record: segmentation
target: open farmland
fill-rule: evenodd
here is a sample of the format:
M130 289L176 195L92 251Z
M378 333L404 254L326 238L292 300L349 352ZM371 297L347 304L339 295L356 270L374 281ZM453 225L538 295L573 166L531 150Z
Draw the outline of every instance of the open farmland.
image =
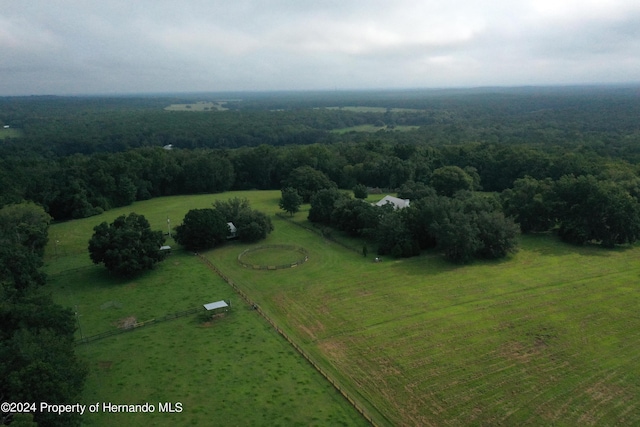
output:
M343 386L373 414L381 425L637 425L640 421L640 364L637 349L640 345L638 247L611 250L563 245L551 236L523 236L520 253L500 262L478 262L465 266L448 265L438 254L375 263L278 217L273 217L275 230L262 244L296 244L309 252L309 260L298 268L273 271L252 270L238 265L237 256L248 245L230 244L205 254ZM311 400L334 392L310 391L298 399L299 380L308 366L251 311L240 309L206 329L190 318L168 322L80 347L80 351L94 365L85 394L88 400L107 399L123 388L143 399L189 400L195 424L206 418L205 402L226 411L247 407L249 401L263 401L268 409L281 404L289 410L272 413L263 425L292 424L282 417L297 405L314 408ZM254 209L277 213L278 191L163 198L142 202L95 217L53 226L49 248L48 268L57 302L70 306L79 305L84 333L114 321L113 308L101 310L99 304L116 299L143 321L207 297L203 290L212 289L212 299L238 299L226 285L192 256L175 254L156 269L131 283L107 283L97 267L87 266L86 243L93 225L131 211L146 215L155 229L165 229L167 214L176 226L188 209L208 206L214 198L249 197ZM218 371L208 364L242 374L254 370L236 358L226 359L214 343L217 330L234 354L250 355L272 345L276 347L265 370L283 355L301 361L298 368L276 367L275 372L293 370L292 386L248 392L251 386L235 384L236 376L214 385L203 379ZM342 411L325 409L326 418L301 423L333 426L332 421L350 419ZM292 220L306 224L307 212L297 213ZM269 392L294 401L270 401ZM231 384L222 398L219 392L223 384ZM178 362L193 357L188 369ZM304 379L322 387L323 379ZM64 270L84 267L71 273Z
M108 402L115 404L141 404L147 402L157 405L154 413L86 414L83 419L86 425L109 426L117 424L133 426L215 425L219 426L332 425L367 426L365 419L267 323L225 283L192 254L179 250L154 269L130 280L114 279L102 266L94 266L89 259L86 247L94 225L132 211L145 214L155 229L166 228L166 216L174 217L177 225L188 209L208 207L215 198L229 198L235 195L227 193L223 195L180 197L157 199L110 211L100 216L52 225L46 263L50 288L57 303L72 308L78 315L78 338L115 330L127 319L144 322L220 299L231 300L232 312L205 322L197 314L160 323L78 346L78 356L86 362L90 370L81 403ZM182 412L170 414L158 412L158 402L182 402ZM265 194L252 193L254 202L258 205ZM240 251L243 245L230 244Z
M406 260L387 260L377 264L279 219L272 240L303 242L310 254L308 262L296 270L254 271L237 266L232 247L209 253L213 259L313 354L333 369L340 380L349 384L357 395L373 404L391 425L547 425L634 425L640 422L640 367L636 350L640 344L639 319L635 312L640 300L640 293L635 285L640 272L637 248L608 251L599 248L567 246L548 236L522 237L522 251L505 261L456 266L445 263L439 256L428 255ZM295 219L304 222L305 212L300 212Z

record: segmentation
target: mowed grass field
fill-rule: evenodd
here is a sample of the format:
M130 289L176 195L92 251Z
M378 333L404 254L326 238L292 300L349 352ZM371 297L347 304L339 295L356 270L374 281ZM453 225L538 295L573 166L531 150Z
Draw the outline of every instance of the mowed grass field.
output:
M181 219L190 208L210 206L215 197L230 198L234 194L159 199L112 211L96 217L53 225L50 230L50 243L47 251L46 270L49 275L48 288L58 303L77 311L80 328L75 335L89 336L116 329L124 319L132 318L144 322L206 303L223 299L232 301L231 312L204 322L198 314L140 328L77 347L78 355L90 368L82 403L109 402L115 404L155 404L155 413L103 413L87 414L82 418L85 425L167 426L184 425L253 426L328 425L363 426L368 424L357 411L253 309L235 294L231 288L192 254L178 250L153 270L131 280L115 279L104 268L90 263L86 247L94 225L132 211L144 214L156 229L167 229L166 217ZM159 413L159 403L182 403L182 413ZM242 245L230 244L240 250Z
M551 236L522 236L520 253L500 262L478 262L465 266L450 265L435 253L404 260L385 259L380 264L339 246L278 217L273 217L275 230L262 244L295 244L308 250L309 261L293 269L271 271L246 269L237 262L237 255L249 246L230 244L205 254L345 388L370 411L380 425L440 426L445 425L595 425L640 425L640 334L639 249L635 247L612 250L564 245ZM166 227L166 210L176 225L189 208L207 206L214 195L151 200L124 209L146 215L157 229ZM98 342L107 347L139 334L171 335L181 324L180 337L189 329L189 318L154 326ZM249 192L214 196L224 198L245 194L257 209L275 214L280 192ZM70 240L85 227L83 221L96 224L101 217L52 226L52 241L56 232ZM61 239L57 251L69 268L80 264L70 242L67 249ZM220 329L240 316L235 312L210 328L191 326L194 331ZM181 267L170 264L181 260L175 255L149 274ZM57 288L56 297L78 305L71 291ZM138 342L130 364L137 364L142 345ZM306 212L299 212L292 220L306 224ZM169 306L172 292L157 297ZM192 271L206 275L196 262ZM80 351L96 349L98 344L91 344ZM56 272L52 256L48 270ZM103 214L115 219L117 211ZM106 317L96 324L112 321ZM141 311L147 318L154 313ZM112 297L103 294L98 301ZM129 285L122 283L120 293Z

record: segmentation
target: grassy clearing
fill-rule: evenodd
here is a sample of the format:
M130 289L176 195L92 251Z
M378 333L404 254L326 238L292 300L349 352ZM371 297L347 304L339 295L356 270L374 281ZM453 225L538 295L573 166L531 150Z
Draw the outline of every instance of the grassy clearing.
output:
M450 265L434 254L403 260L386 259L378 264L275 216L275 231L262 244L295 244L308 250L310 260L295 269L260 271L243 268L237 262L238 253L250 246L231 244L206 254L344 386L380 412L380 424L399 425L638 425L640 421L640 364L637 350L640 346L640 292L637 285L640 276L639 247L609 251L598 248L567 246L548 236L523 236L521 251L507 260L460 266ZM152 200L127 208L146 215L159 228L166 226L166 210L181 219L178 213L211 203L212 195ZM86 268L84 277L58 281L56 297L73 305L93 297L97 306L110 297L102 293L101 280ZM183 285L189 293L148 288L163 310L194 292L203 276ZM67 233L70 254L63 259L71 266L78 265L71 236L95 218L52 226L52 233ZM247 192L254 208L277 213L278 192ZM135 367L145 346L130 342L133 353L114 347L109 356L87 355L94 362L129 357ZM141 334L158 333L163 340L175 332L171 322L116 337L114 343ZM154 315L150 302L142 303L145 279L130 291L135 294L127 304L137 301L142 320ZM188 281L189 276L202 273L187 254L172 257L185 265L185 273L176 272L176 280ZM60 289L63 283L79 287L82 280L97 288L74 302L75 291ZM134 389L156 369L143 376L133 367L125 386ZM92 322L83 311L82 325L102 324L114 318L100 311ZM149 274L168 275L173 266L166 262ZM126 373L118 373L111 381L113 391ZM168 397L168 401L188 392L186 385ZM298 212L293 220L306 224L306 212ZM97 376L86 393L97 393ZM64 257L51 257L48 269L55 271L53 262ZM128 285L122 282L119 292L124 295ZM240 386L230 396L244 393ZM180 342L173 342L171 349L180 348ZM240 315L235 312L221 324ZM178 334L181 341L187 327Z
M392 112L416 112L423 111L418 109L396 108L379 107L361 106L345 106L343 107L329 107L326 109L335 110L341 110L357 112L385 113L389 111Z
M18 138L22 136L23 136L23 134L22 130L14 128L9 128L7 129L0 127L0 140L3 140L9 138Z
M404 132L417 129L420 127L418 126L410 126L400 125L391 127L387 126L377 126L369 124L361 125L344 128L334 129L330 131L333 133L342 134L352 132L367 132L372 133L380 131L393 131Z
M223 106L227 101L217 102L213 102L199 101L199 102L187 104L172 104L164 108L169 111L192 111L196 112L209 111L224 111L229 110Z

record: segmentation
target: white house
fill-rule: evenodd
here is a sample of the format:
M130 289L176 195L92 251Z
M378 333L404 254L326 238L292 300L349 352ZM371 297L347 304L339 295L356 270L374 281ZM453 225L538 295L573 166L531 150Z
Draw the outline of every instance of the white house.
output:
M229 229L229 234L227 237L227 239L231 239L235 238L237 233L237 229L235 225L231 222L228 222L227 225Z
M411 204L409 199L402 199L388 195L382 199L378 202L374 204L377 206L383 206L387 204L389 204L393 205L394 209L402 209L407 207Z

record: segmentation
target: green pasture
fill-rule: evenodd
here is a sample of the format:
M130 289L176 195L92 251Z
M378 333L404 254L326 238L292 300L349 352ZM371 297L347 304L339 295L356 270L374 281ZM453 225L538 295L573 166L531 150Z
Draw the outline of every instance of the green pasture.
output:
M9 138L18 138L22 136L23 134L22 130L14 128L7 128L7 129L0 127L0 140L3 140Z
M366 124L364 125L359 125L350 127L335 129L331 130L332 133L342 134L352 132L367 132L372 133L380 131L395 131L404 132L420 128L419 126L399 125L393 127L385 126L376 126L372 124Z
M277 266L288 265L302 261L304 263L305 254L292 245L283 246L259 246L252 250L244 251L238 255L238 260L245 264L259 266Z
M165 229L167 213L178 224L189 208L209 206L216 197L226 199L235 195L227 192L223 195L166 198L162 204L156 199L106 213L96 217L52 225L46 260L49 282L47 286L58 303L71 308L77 313L79 328L76 334L78 338L115 330L127 319L144 322L220 299L230 300L233 308L226 315L205 320L198 314L139 328L78 347L79 356L91 368L81 403L108 402L115 404L153 403L157 406L155 413L131 414L96 413L84 415L83 422L87 425L251 425L279 426L300 425L368 425L361 415L262 318L196 256L178 249L154 269L131 280L113 278L103 267L92 265L85 248L95 225L132 211L144 214L155 229ZM271 205L273 193L242 193L264 208ZM182 402L182 413L158 413L159 402ZM246 247L237 243L230 243L240 251Z
M227 102L212 102L200 101L195 103L183 104L172 104L164 108L165 110L170 111L200 111L198 112L207 111L225 111L229 109L223 106Z
M379 264L279 218L270 243L295 242L309 251L309 261L295 270L253 271L236 266L233 248L223 248L215 254L215 262L309 351L312 355L322 361L356 397L368 402L382 414L381 424L400 425L636 425L640 420L640 366L637 349L640 344L640 317L636 313L640 300L637 284L640 277L637 247L609 251L594 247L573 247L561 243L551 236L523 236L521 252L506 260L455 267L433 253L406 260L385 259ZM306 213L300 212L293 219L304 224Z
M335 110L341 110L357 112L384 113L389 112L417 112L422 111L418 109L398 108L377 107L367 106L345 106L341 107L335 106L337 107L329 107L326 109Z
M375 417L380 425L440 426L445 425L640 425L640 334L639 249L635 247L612 250L564 245L551 236L522 236L520 252L504 260L460 266L449 264L434 252L401 261L386 257L379 264L361 255L294 224L309 225L303 210L290 221L273 216L275 231L259 244L294 244L307 250L310 260L296 268L272 271L247 269L238 264L237 255L252 246L232 243L204 254L244 291L321 366ZM189 208L210 206L212 199L246 195L255 209L276 213L279 191L154 199L96 217L51 226L50 237L59 236L60 244L48 246L47 263L55 299L69 306L77 306L84 335L132 314L144 320L208 300L231 299L238 308L204 328L193 317L157 324L78 348L93 368L85 395L88 400L115 398L120 388L143 399L186 401L184 413L157 418L157 423L201 424L210 414L204 407L209 403L224 411L219 393L203 404L204 398L226 386L213 387L199 375L225 367L241 375L255 368L218 353L223 345L249 356L253 340L278 349L254 359L269 367L288 354L295 378L278 390L293 401L273 401L273 394L283 378L255 392L254 400L281 405L317 405L309 401L321 397L336 405L318 403L325 413L347 424L359 421L324 384L296 353L257 316L194 256L179 250L154 270L131 282L117 282L89 262L85 247L94 224L131 211L144 214L156 229L165 229L167 214L176 226ZM336 425L327 418L284 420L290 410L275 411L267 424ZM242 400L250 386L229 373L227 397ZM302 375L309 375L309 394L301 397L293 389ZM101 309L106 301L118 300L123 307ZM230 405L246 413L246 403L235 401ZM352 247L361 247L362 242L354 240ZM193 364L180 362L193 356Z

